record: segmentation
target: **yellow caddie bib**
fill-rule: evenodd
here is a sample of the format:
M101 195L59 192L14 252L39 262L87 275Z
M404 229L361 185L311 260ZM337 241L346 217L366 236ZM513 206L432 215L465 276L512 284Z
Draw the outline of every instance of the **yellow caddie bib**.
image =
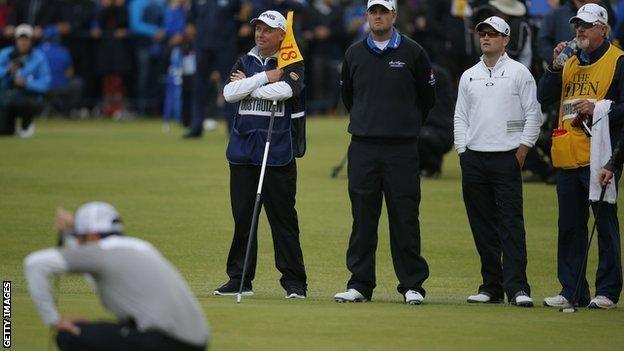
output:
M571 169L586 166L590 164L590 141L581 128L572 127L571 123L577 115L573 110L572 106L576 101L586 99L592 102L604 99L612 81L618 59L624 52L611 44L605 54L597 61L591 65L581 66L577 56L571 57L563 67L562 77L561 103L558 121L558 129L567 131L553 135L551 153L553 164L556 168Z

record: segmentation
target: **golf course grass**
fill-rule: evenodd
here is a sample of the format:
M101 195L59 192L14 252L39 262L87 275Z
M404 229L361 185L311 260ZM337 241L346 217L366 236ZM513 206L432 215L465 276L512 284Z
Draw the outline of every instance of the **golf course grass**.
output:
M274 264L272 243L265 215L260 216L258 265L253 295L237 305L234 298L214 297L211 292L227 280L224 268L233 228L229 199L229 173L224 153L227 141L224 125L198 140L181 140L182 128L163 133L158 120L115 122L104 120L37 120L33 139L0 138L0 273L2 280L12 280L12 351L47 351L50 336L28 295L21 264L28 252L55 244L53 225L55 207L60 206L73 210L86 201L100 200L112 203L122 213L127 234L150 241L180 270L197 296L211 325L211 350L276 350L624 350L624 307L606 311L580 309L578 313L566 314L540 306L544 297L559 293L556 274L557 210L555 187L542 184L526 184L523 189L528 252L528 275L537 308L525 309L506 305L468 305L464 299L480 285L479 263L463 205L459 167L454 151L447 155L441 179L423 179L420 214L423 255L430 265L430 277L426 282L427 298L422 306L406 306L396 291L397 280L392 267L385 209L380 221L377 257L377 283L372 302L361 304L339 304L332 301L333 294L344 289L349 275L344 262L351 224L350 205L347 192L346 169L335 179L330 179L331 168L341 160L349 143L346 118L313 118L308 121L308 152L298 163L297 207L309 287L307 300L285 300ZM101 319L112 318L101 307L90 286L79 276L64 276L60 281L59 309L63 315ZM595 240L590 253L588 276L593 287L597 253ZM619 207L620 220L624 222L624 210Z

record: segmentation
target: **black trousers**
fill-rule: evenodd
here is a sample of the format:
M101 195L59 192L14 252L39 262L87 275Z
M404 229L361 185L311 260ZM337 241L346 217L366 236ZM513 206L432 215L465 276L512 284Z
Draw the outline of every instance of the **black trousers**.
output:
M585 253L587 249L588 239L589 201L588 203L590 175L589 166L575 169L559 170L557 174L557 192L559 209L558 232L558 251L557 255L558 277L562 287L560 294L571 301L575 298L580 306L585 306L589 304L590 296L589 286L587 280L582 278L577 297L573 297L579 272L582 266ZM596 295L605 296L618 303L623 283L620 244L620 232L616 205L605 202L593 202L591 206L597 222L598 266L596 273ZM586 276L586 270L582 270L581 277ZM619 171L616 175L615 184L619 178Z
M352 208L353 224L347 254L347 266L352 275L348 283L348 288L356 289L370 300L376 284L375 267L375 255L378 238L378 225L382 203L382 196L385 197L389 220L390 244L394 267L399 283L397 289L402 295L408 290L415 290L425 295L422 285L429 275L428 264L420 254L421 248L419 221L420 185L420 174L417 141L397 144L374 143L352 140L348 152L348 168L349 192Z
M67 332L59 332L56 339L59 350L64 351L202 351L206 349L206 346L197 346L189 345L167 336L160 332L154 331L140 332L134 326L121 324L102 322L95 323L77 323L81 331L79 335L74 335Z
M21 118L21 125L22 129L27 129L30 125L34 117L42 111L43 107L43 98L39 95L26 93L21 90L3 90L0 93L4 95L0 102L0 107L2 115L3 115L2 120L3 125L0 129L0 134L7 135L12 135L15 131L15 121L17 118Z
M464 201L475 244L481 260L481 272L484 282L479 288L479 292L486 292L497 298L502 298L504 291L510 301L518 291L523 291L530 295L530 287L527 281L526 272L527 258L524 225L521 170L514 150L506 152L479 152L467 150L460 157Z
M307 280L299 237L298 219L295 204L297 171L295 160L284 166L268 166L264 179L261 201L271 228L275 255L275 265L282 275L280 282L283 288L296 287L307 289ZM235 224L234 235L228 257L227 264L227 274L231 280L241 280L247 242L250 229L261 166L230 164L230 191L232 211ZM246 280L250 281L254 280L257 258L257 234L253 239L248 270Z

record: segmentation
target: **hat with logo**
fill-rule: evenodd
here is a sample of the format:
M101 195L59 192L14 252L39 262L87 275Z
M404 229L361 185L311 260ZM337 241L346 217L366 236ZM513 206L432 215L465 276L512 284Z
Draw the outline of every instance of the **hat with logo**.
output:
M367 10L371 8L372 6L376 5L380 5L391 11L396 10L395 0L368 0L367 6Z
M256 18L253 19L249 22L252 24L257 23L255 22L260 21L268 25L269 27L282 29L285 32L287 28L287 24L286 20L282 14L273 10L269 10L262 13Z
M14 34L15 38L19 38L23 37L32 38L34 34L34 31L32 26L28 24L21 24L16 27Z
M491 26L494 30L506 36L510 36L510 28L508 24L501 18L497 16L491 16L483 21L476 25L475 30L478 31L485 25Z
M590 23L600 22L604 24L608 24L608 14L606 10L599 5L593 3L589 3L582 6L578 9L576 16L572 17L568 22L573 23L580 20L585 22Z
M76 236L77 235L84 235L92 233L104 234L119 233L123 232L123 226L120 215L112 205L104 202L94 201L85 204L78 208L75 215L74 226Z

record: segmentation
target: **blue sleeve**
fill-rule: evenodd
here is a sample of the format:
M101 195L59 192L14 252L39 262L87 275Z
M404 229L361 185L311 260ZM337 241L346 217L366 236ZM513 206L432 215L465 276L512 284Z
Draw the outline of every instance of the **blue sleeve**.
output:
M51 74L48 62L43 54L38 51L33 51L31 60L24 68L22 71L26 77L26 83L25 88L27 90L39 93L44 93L48 91L51 83Z
M8 71L10 61L9 59L12 48L8 48L1 51L0 52L0 79L4 78Z
M540 79L538 83L537 90L537 98L540 104L551 104L556 102L560 100L561 95L562 79L562 71L554 72L556 71L551 71L550 66L544 73Z
M68 67L68 68L71 67L73 68L74 66L73 60L71 55L68 49L64 48L63 49L63 53L65 57Z
M173 11L169 8L166 9L164 16L164 25L165 31L167 36L170 36L175 35L175 12Z
M185 16L183 11L173 10L168 9L165 13L165 28L167 36L171 37L175 35L184 33L185 21Z
M616 17L617 21L616 28L620 27L624 22L624 1L620 1L617 6L615 11L616 13Z
M153 37L156 33L159 28L158 26L144 22L143 19L144 12L149 2L142 0L135 0L131 2L129 8L129 12L130 28L133 33Z

